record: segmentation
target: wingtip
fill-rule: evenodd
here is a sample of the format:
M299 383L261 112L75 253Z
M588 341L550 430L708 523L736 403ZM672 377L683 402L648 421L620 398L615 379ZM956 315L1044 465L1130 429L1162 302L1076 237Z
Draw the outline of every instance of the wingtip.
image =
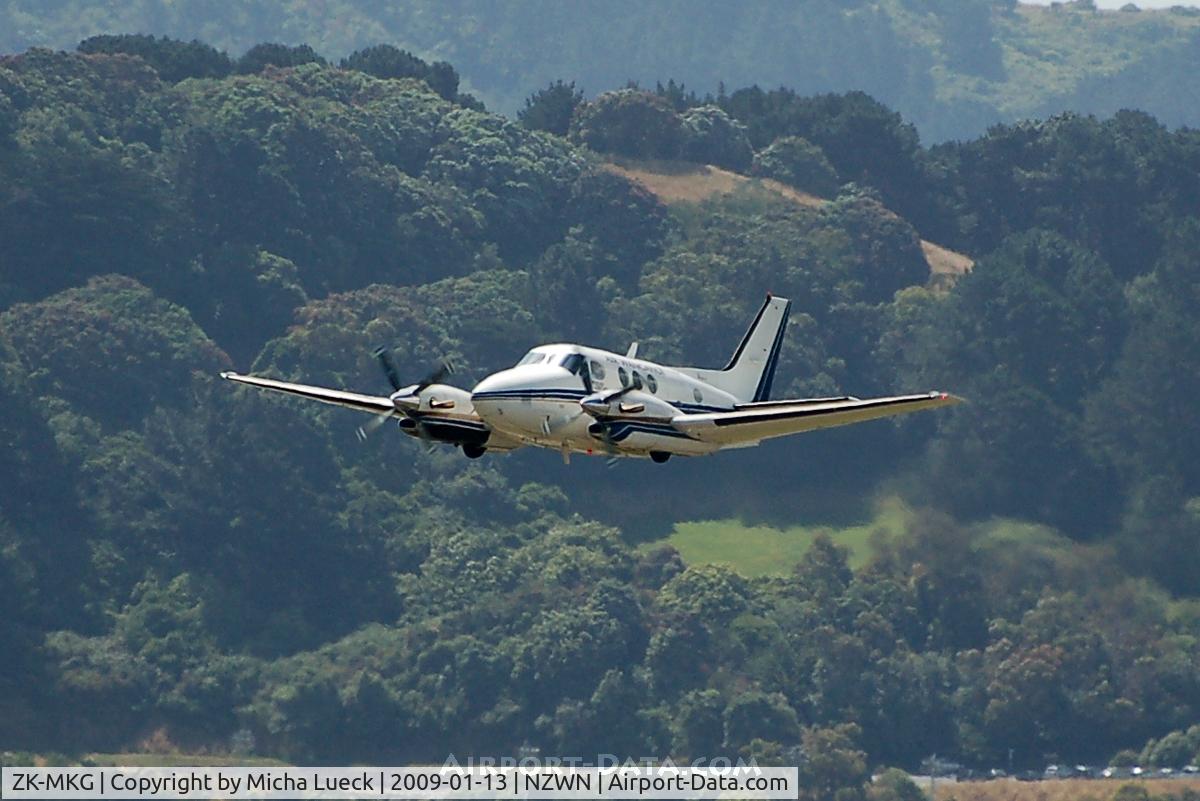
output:
M229 380L240 375L240 374L235 371L224 371L219 374L222 379Z

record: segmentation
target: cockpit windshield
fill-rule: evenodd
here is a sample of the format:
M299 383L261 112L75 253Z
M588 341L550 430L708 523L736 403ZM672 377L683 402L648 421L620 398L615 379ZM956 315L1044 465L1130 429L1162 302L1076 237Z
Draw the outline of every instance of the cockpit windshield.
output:
M573 374L580 374L581 370L586 370L586 359L579 353L569 353L561 356L557 353L535 350L530 350L515 366L522 366L546 363L563 367Z
M515 366L522 366L540 363L546 360L550 356L547 353L534 350L530 350Z
M572 353L563 357L559 362L559 366L563 367L573 374L579 375L582 370L586 370L586 360L580 353Z

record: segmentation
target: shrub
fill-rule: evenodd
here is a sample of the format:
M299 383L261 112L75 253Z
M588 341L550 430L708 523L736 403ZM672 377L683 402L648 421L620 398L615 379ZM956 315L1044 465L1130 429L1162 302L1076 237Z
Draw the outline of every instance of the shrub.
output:
M770 146L754 155L752 173L757 176L775 179L803 191L823 196L834 196L840 186L837 173L820 148L802 137L796 136L787 136L776 139Z
M724 167L737 171L743 171L752 164L753 152L744 126L730 117L718 107L708 105L689 109L682 116L684 135L684 157L691 161Z

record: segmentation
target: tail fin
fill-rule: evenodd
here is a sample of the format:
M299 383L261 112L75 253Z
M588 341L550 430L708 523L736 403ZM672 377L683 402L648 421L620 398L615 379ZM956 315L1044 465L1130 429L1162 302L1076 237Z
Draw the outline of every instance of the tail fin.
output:
M728 364L722 370L695 370L696 377L733 395L741 402L757 402L769 400L779 354L792 301L768 295L766 300L738 346Z

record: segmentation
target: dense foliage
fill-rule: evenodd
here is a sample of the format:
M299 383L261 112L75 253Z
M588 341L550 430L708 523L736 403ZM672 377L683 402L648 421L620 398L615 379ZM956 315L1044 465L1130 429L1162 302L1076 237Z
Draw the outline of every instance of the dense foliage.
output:
M977 140L925 149L901 117L862 93L813 96L743 89L705 103L672 84L651 93L627 87L585 103L562 82L531 96L522 124L480 110L439 65L381 47L331 67L309 50L269 47L224 67L203 44L117 36L68 53L34 50L0 60L0 575L0 747L120 750L154 734L185 747L255 751L297 760L441 760L447 755L511 753L528 741L553 754L803 757L807 798L861 785L875 764L915 765L933 751L979 764L1105 758L1122 748L1147 748L1147 761L1174 761L1194 752L1200 709L1200 416L1200 280L1200 137L1132 111L1105 120L1069 115L993 129ZM234 390L215 376L229 366L327 385L382 389L370 348L389 343L414 376L450 356L466 385L542 341L565 339L622 349L632 339L662 362L721 363L767 288L796 301L775 387L779 397L952 388L972 401L954 413L838 431L692 463L562 466L555 454L521 453L474 462L385 435L357 444L352 414ZM723 566L689 565L656 540L665 522L716 515L794 521L812 497L851 508L884 484L924 507L902 536L878 539L872 559L855 571L834 541L819 539L790 577L748 579ZM755 190L667 208L651 193L604 168L598 151L718 160L831 198L818 206ZM923 235L977 256L975 269L945 292L929 289ZM905 784L884 782L871 795L904 796ZM970 68L995 69L985 53Z
M87 0L8 0L0 6L0 52L18 52L33 47L69 48L93 35L132 30L186 40L201 39L237 56L260 42L308 43L327 56L339 57L386 41L429 62L452 62L466 78L466 87L492 107L514 115L531 89L562 78L593 94L634 80L648 86L671 77L712 95L722 86L790 87L804 95L861 89L897 109L916 124L926 142L976 137L990 125L1070 110L1108 116L1127 106L1145 109L1169 125L1200 125L1200 100L1192 76L1200 72L1200 11L1182 7L1157 11L1098 11L1090 0L1026 6L1011 0L808 0L801 4L772 2L744 3L698 0L685 6L624 0L565 5L554 0L503 3L343 0L298 3L274 0L234 4L156 0L98 3Z

